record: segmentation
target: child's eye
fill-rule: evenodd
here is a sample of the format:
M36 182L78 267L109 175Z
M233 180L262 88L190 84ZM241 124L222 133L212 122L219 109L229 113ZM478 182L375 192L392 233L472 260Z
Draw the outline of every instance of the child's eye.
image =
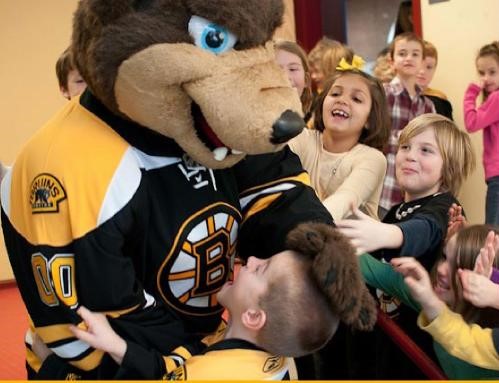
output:
M409 145L405 144L403 144L399 146L399 149L402 150L407 150L409 149Z
M340 94L340 92L336 91L332 92L329 94L333 97L338 97Z
M427 147L423 147L422 149L421 147L421 151L424 153L434 153L434 150L431 148Z
M362 103L363 102L362 99L361 99L358 97L354 97L352 98L354 102L358 103Z

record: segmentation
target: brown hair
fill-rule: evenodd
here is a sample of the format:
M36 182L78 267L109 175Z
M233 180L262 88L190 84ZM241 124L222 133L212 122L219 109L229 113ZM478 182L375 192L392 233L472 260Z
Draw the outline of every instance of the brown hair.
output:
M367 83L372 101L371 109L367 121L367 128L363 130L359 139L359 143L381 150L383 149L387 142L391 125L384 88L380 81L372 76L360 70L353 69L339 71L326 81L323 92L319 96L315 104L314 116L314 128L319 131L323 132L325 128L323 120L323 113L322 108L325 99L336 80L343 76L351 74L360 76Z
M343 58L350 63L352 62L354 54L353 50L349 47L335 40L330 39L324 36L314 47L310 52L308 58L310 63L320 68L325 78L327 78L334 74L339 62Z
M410 139L420 134L428 129L434 129L437 145L443 160L440 191L448 191L455 195L458 193L462 183L471 173L475 166L475 155L468 134L457 127L453 121L441 115L432 113L428 113L419 116L410 121L406 127L402 130L399 139L399 147L408 143Z
M71 56L71 51L69 47L64 50L64 51L59 57L57 61L55 66L59 87L67 91L68 81L68 75L71 70L75 69Z
M492 57L498 64L499 66L499 41L493 41L492 43L488 44L485 45L481 47L478 53L475 61L476 61L480 58L488 56ZM486 90L483 90L483 96L484 100L486 100L489 94Z
M484 245L487 235L491 230L499 235L499 227L490 225L472 225L464 228L456 233L456 255L453 264L450 265L455 302L452 308L455 312L460 313L465 321L469 323L476 323L483 327L499 327L499 311L491 308L478 308L474 306L469 302L463 299L462 292L462 285L460 280L457 276L457 269L464 269L473 270L477 256ZM494 267L499 267L499 259L496 254L493 264Z
M305 87L301 97L302 106L304 114L307 115L309 112L312 104L313 96L311 82L310 72L310 68L306 53L301 46L294 42L285 40L280 40L275 43L275 50L282 50L288 52L297 56L300 58L305 74Z
M287 270L281 276L270 283L267 290L260 298L260 307L266 312L267 320L257 337L258 344L268 351L277 355L297 357L311 353L323 347L333 336L340 320L360 330L371 330L376 320L376 304L367 289L361 276L355 251L347 238L329 225L317 223L307 223L299 226L289 233L286 246L291 250L296 263L296 270Z
M423 60L425 58L424 43L424 42L421 37L412 32L405 32L395 37L390 46L390 56L392 60L394 59L394 55L395 49L397 42L402 41L414 41L419 43L421 47Z
M430 42L425 40L423 41L424 43L423 56L424 58L429 57L434 58L437 64L438 62L438 52L435 46Z

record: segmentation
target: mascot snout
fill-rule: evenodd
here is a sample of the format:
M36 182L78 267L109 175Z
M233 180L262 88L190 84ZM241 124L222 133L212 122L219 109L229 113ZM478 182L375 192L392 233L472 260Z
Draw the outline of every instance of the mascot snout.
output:
M274 144L281 144L286 142L301 133L305 125L304 120L296 113L290 110L286 110L280 117L272 126L273 134L272 132L271 142Z

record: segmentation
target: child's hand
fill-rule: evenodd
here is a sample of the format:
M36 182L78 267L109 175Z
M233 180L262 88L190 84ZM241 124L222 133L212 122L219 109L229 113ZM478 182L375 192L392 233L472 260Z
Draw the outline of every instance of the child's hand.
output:
M87 343L92 347L103 351L109 353L112 358L120 365L126 352L127 348L126 342L112 329L105 315L99 313L95 313L82 306L76 311L84 321L87 327L87 331L74 326L70 326L70 329L77 338Z
M31 332L32 344L32 350L40 360L43 363L48 356L52 354L52 352L38 335L34 332L30 330L27 330Z
M446 242L456 233L467 225L466 218L462 214L462 207L454 203L453 203L449 209L448 215L449 215L448 227L446 236L445 241Z
M465 270L459 269L458 273L460 277L463 288L463 297L475 306L480 308L489 307L499 309L499 286L483 275L478 274L470 270Z
M358 255L383 248L395 248L402 245L403 238L402 231L396 226L383 223L376 220L361 212L356 206L352 205L351 209L355 219L346 219L336 222L337 227L341 233L348 237L353 245L356 249Z
M410 291L413 297L421 306L425 314L430 321L434 319L441 311L445 304L441 301L435 293L428 273L420 263L416 259L409 257L393 258L390 262L396 271L401 273L404 277L404 280Z
M475 272L486 277L487 277L489 280L492 274L492 270L496 253L499 249L499 235L496 235L494 231L490 230L486 238L484 246L480 250L480 252L476 259L474 269Z

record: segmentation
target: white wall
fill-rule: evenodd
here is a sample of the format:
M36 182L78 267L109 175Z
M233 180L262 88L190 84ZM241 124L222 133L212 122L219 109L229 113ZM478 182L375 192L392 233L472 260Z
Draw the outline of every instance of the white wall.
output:
M452 0L431 5L427 0L421 0L423 37L437 46L439 57L439 63L432 87L444 91L448 96L454 108L454 118L458 125L464 129L462 106L463 95L469 82L476 81L475 57L479 48L483 45L499 38L499 0ZM482 135L480 131L471 135L477 158L477 169L464 186L459 196L470 221L474 223L483 223L484 219L485 194L486 190L481 159L482 153Z

